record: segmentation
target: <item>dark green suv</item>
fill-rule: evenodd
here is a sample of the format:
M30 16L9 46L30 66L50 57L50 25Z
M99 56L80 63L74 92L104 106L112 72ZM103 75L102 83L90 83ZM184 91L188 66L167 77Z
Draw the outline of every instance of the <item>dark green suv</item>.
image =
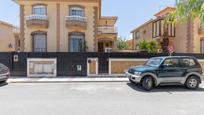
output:
M187 56L171 56L167 57L157 57L149 59L145 64L141 66L131 67L126 73L126 75L132 83L141 83L142 87L146 90L150 90L154 87L158 86L159 85L176 85L180 84L185 86L190 89L197 89L202 81L203 78L202 73L202 69L199 63L195 57Z

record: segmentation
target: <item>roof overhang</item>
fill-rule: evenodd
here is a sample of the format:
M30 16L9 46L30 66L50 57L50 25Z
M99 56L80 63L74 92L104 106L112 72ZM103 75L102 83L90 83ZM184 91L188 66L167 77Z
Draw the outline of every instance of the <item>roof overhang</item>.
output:
M86 2L95 3L99 3L99 8L101 6L101 2L100 4L101 0L12 0L15 2L19 4L22 2L29 1L27 2L33 1L46 2Z
M155 14L154 16L159 17L161 17L170 13L174 12L176 9L177 8L170 7L166 7L166 8Z
M146 22L140 26L131 31L131 33L133 33L137 30L143 27L148 24L153 22L154 20L155 19L150 19L150 20Z
M117 21L118 17L114 16L102 16L99 21L99 26L101 24L102 25L106 25L107 22L108 24L109 25L115 25L115 24Z

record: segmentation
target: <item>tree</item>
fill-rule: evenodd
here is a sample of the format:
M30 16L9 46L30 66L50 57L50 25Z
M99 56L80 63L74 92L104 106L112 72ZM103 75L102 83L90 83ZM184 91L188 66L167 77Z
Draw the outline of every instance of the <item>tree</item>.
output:
M123 39L121 38L120 37L117 41L117 48L120 50L127 50L128 48L127 42Z
M204 23L204 0L176 0L176 11L168 16L168 21L173 22L185 22L189 20L197 18L197 17L200 18L201 22Z

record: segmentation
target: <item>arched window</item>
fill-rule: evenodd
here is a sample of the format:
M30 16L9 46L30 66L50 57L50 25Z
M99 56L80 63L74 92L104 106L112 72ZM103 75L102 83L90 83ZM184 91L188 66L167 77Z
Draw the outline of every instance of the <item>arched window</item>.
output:
M47 10L45 5L37 5L33 6L32 10L34 15L46 15L47 14Z
M72 52L84 52L85 50L85 35L82 33L74 32L76 33L71 33L69 37L69 51Z
M85 16L84 9L85 8L79 7L70 7L70 10L69 15L72 16L79 16L84 17Z
M33 38L33 52L46 52L47 50L47 36L45 32L36 32L32 34Z

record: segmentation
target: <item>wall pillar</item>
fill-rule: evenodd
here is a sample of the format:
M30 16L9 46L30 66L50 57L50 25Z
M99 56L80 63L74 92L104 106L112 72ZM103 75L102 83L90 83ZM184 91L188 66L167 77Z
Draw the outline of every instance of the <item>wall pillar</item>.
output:
M55 51L60 52L60 46L61 44L60 41L61 43L60 38L60 4L58 3L56 7L57 7L56 10L57 8L56 21L56 27L57 25L56 34L56 41L57 39L56 43L57 47L56 46L57 50Z
M25 50L25 41L24 43L25 37L25 10L24 12L25 8L24 10L24 5L20 5L20 48L17 48L17 52L18 51L24 52Z
M97 36L98 32L98 28L97 25L99 17L98 14L98 7L94 7L94 52L98 52L98 40Z

